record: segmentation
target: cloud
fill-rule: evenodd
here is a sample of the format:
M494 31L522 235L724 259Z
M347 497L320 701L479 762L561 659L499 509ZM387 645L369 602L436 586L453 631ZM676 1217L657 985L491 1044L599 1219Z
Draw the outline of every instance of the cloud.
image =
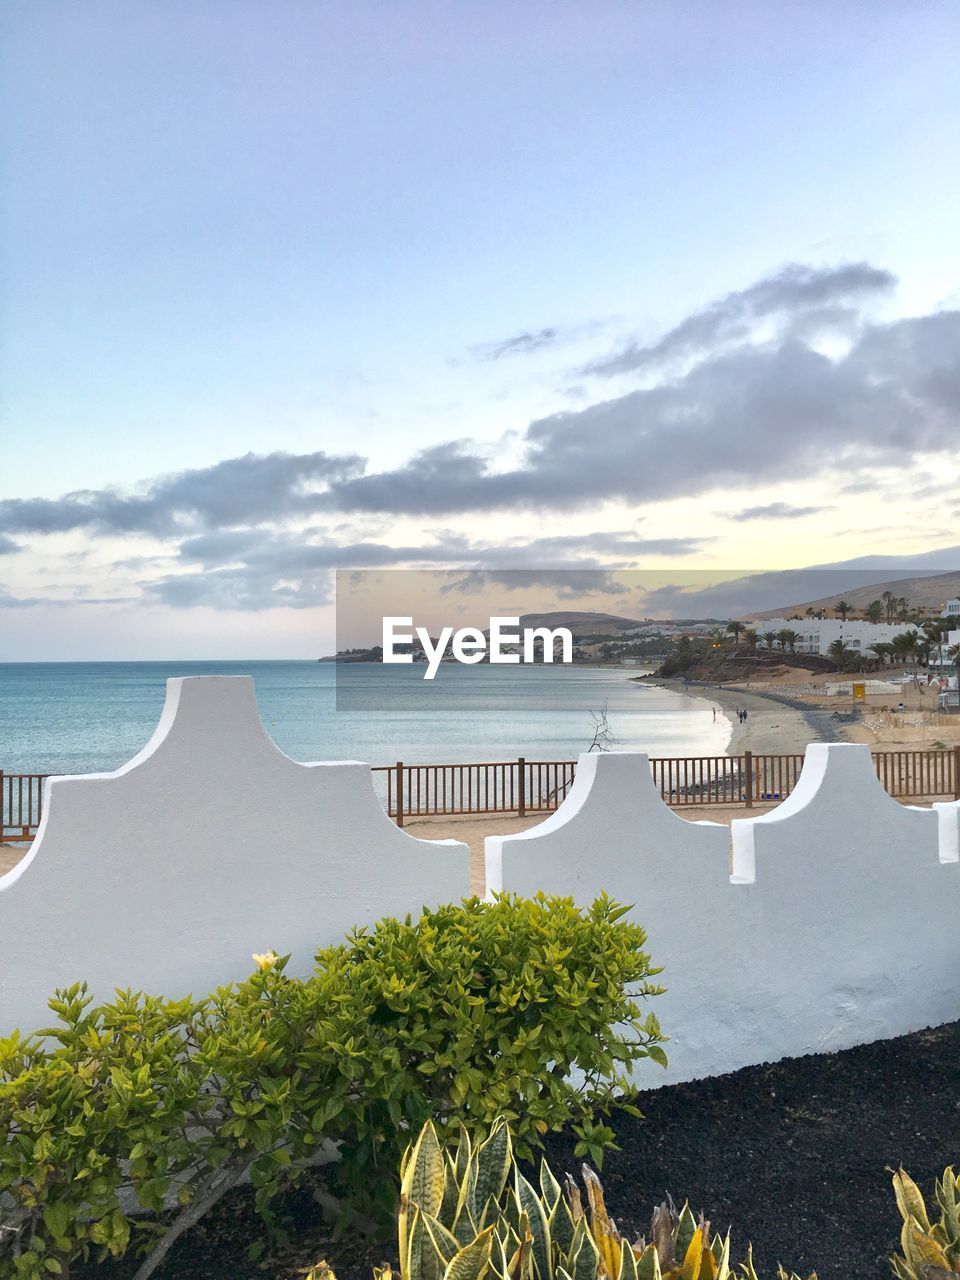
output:
M504 340L477 345L471 349L478 359L486 361L496 361L506 357L531 354L544 348L554 346L560 341L561 331L556 327L547 327L534 331L525 331Z
M110 488L0 502L0 550L16 535L84 530L92 536L149 535L166 541L177 567L147 563L140 588L151 598L181 606L202 601L223 608L309 607L326 600L330 570L340 566L457 565L465 570L629 567L648 555L680 556L701 545L692 535L655 539L624 531L484 543L452 532L391 546L388 533L364 532L397 517L442 519L503 511L568 513L619 500L634 507L721 491L729 511L737 492L790 480L869 474L869 468L903 468L929 457L942 475L944 455L958 456L960 445L960 311L945 311L879 324L864 318L859 306L894 283L889 273L862 263L828 270L793 265L699 311L641 352L644 373L659 368L657 378L622 394L532 421L505 454L463 438L431 445L391 470L371 471L357 453L251 454L152 479L134 493ZM777 503L746 507L738 519L793 519L818 510ZM822 351L809 338L818 325L839 316L847 327L843 345ZM336 524L331 531L301 526L323 521ZM685 365L678 373L670 362L682 354Z
M329 501L345 511L424 516L503 509L577 510L608 500L648 502L812 477L855 460L857 466L903 465L932 454L957 451L960 434L960 312L947 312L883 325L864 325L845 354L832 358L791 337L706 357L679 378L531 423L523 437L524 461L513 469L497 471L464 440L427 448L396 470L333 481Z
M316 485L344 479L362 472L365 460L355 455L332 456L322 452L300 455L279 452L267 455L249 454L219 462L207 468L189 470L158 478L149 483L142 494L124 494L112 489L76 491L57 499L7 499L0 501L0 530L23 533L60 533L80 528L103 534L142 533L166 538L192 529L258 523L309 513L317 505Z
M503 575L503 582L516 581L518 572L536 575L539 584L581 590L578 573L598 591L606 590L604 575L617 568L631 568L642 555L692 555L702 542L688 535L669 538L645 538L629 530L488 544L476 543L459 534L440 531L431 542L401 545L372 542L345 545L332 540L305 541L302 535L286 532L267 536L259 530L207 534L184 540L179 551L185 570L140 583L148 599L178 608L202 605L220 609L257 611L276 607L311 608L331 601L332 574L336 569L455 566L469 574ZM606 563L600 556L621 558Z
M605 377L647 371L681 359L695 357L720 345L747 341L758 322L790 316L797 332L811 334L822 324L846 326L856 313L847 306L893 288L897 280L892 274L863 262L832 268L815 268L801 264L790 264L741 291L731 293L691 315L652 344L642 345L633 341L611 355L587 364L580 373Z
M22 549L18 543L4 534L0 534L0 555L14 554Z
M735 513L731 513L729 518L738 521L749 521L759 519L798 519L822 512L831 508L824 506L795 506L782 502L775 502L770 504L750 507Z

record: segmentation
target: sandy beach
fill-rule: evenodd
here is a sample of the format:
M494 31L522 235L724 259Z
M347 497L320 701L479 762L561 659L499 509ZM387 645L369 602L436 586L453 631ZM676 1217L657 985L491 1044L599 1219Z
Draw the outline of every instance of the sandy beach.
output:
M826 741L849 741L850 723L830 709L804 705L801 701L788 695L755 692L743 685L717 685L697 682L663 681L665 685L694 696L699 696L713 703L731 725L731 736L726 748L726 755L739 755L746 749L758 754L787 754L802 753L809 742ZM737 717L738 708L747 711L747 719L742 724Z
M760 680L721 684L676 680L655 682L712 701L732 723L732 736L726 754L737 754L745 750L774 754L802 751L809 741L862 742L877 750L940 749L960 744L960 715L940 712L936 708L936 690L922 676L915 682L901 683L901 679L913 674L900 668L878 675L862 677L866 684L866 700L854 704L850 687L852 677L835 674L814 675L809 671L785 666L773 676L767 674ZM737 723L736 707L748 710L747 724ZM828 692L828 686L839 687L839 692Z

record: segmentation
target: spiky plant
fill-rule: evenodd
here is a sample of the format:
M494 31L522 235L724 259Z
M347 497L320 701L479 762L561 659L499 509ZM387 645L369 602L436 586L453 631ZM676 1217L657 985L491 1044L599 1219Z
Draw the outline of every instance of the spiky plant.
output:
M899 1280L946 1280L960 1274L960 1193L956 1171L948 1167L935 1185L935 1201L939 1211L938 1220L932 1221L919 1188L901 1167L893 1173L893 1188L902 1220L901 1243L902 1254L891 1257L891 1265Z
M432 1124L426 1124L401 1165L401 1199L398 1226L399 1280L732 1280L729 1235L711 1234L710 1222L696 1218L686 1203L679 1212L669 1200L654 1210L648 1237L630 1243L623 1238L607 1208L600 1180L593 1170L583 1166L585 1197L568 1174L562 1187L545 1161L541 1161L537 1189L522 1173L514 1160L510 1128L501 1118L476 1147L464 1130L453 1153L443 1151ZM743 1280L757 1280L750 1254L742 1266ZM396 1280L391 1267L377 1269L374 1280ZM332 1280L326 1271L311 1280ZM782 1271L779 1280L798 1280Z

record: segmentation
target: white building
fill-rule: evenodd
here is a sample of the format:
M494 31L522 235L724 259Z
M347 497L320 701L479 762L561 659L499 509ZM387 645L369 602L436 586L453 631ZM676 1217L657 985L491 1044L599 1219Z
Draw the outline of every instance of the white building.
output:
M755 621L747 624L760 635L760 647L765 649L764 635L771 632L775 634L782 630L792 630L798 637L792 648L795 653L827 656L831 644L841 638L848 649L856 653L867 653L875 643L891 643L896 636L908 631L921 632L915 623L876 623L849 619L844 621L839 618L821 619L808 618L790 619L780 617ZM774 648L781 648L780 642L775 640Z
M947 600L941 613L941 617L960 616L960 598Z
M937 666L951 670L954 668L954 659L948 655L953 646L960 644L960 630L953 630L946 634L939 646L932 651L929 662L929 666Z

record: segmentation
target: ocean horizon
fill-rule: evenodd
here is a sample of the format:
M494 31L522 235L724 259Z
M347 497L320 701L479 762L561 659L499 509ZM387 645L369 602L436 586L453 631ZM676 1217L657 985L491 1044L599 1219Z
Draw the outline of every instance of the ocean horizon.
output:
M567 760L588 749L594 732L591 716L605 706L615 749L645 750L652 755L711 755L723 753L730 736L730 723L701 698L632 680L638 669L567 666L443 666L433 682L424 682L422 667L322 663L307 661L228 661L0 663L0 770L9 773L73 774L110 771L121 766L141 749L157 726L169 677L212 675L251 675L261 718L280 750L299 761L357 759L374 765L508 760L524 754L528 759ZM336 680L349 680L350 696L337 707Z

